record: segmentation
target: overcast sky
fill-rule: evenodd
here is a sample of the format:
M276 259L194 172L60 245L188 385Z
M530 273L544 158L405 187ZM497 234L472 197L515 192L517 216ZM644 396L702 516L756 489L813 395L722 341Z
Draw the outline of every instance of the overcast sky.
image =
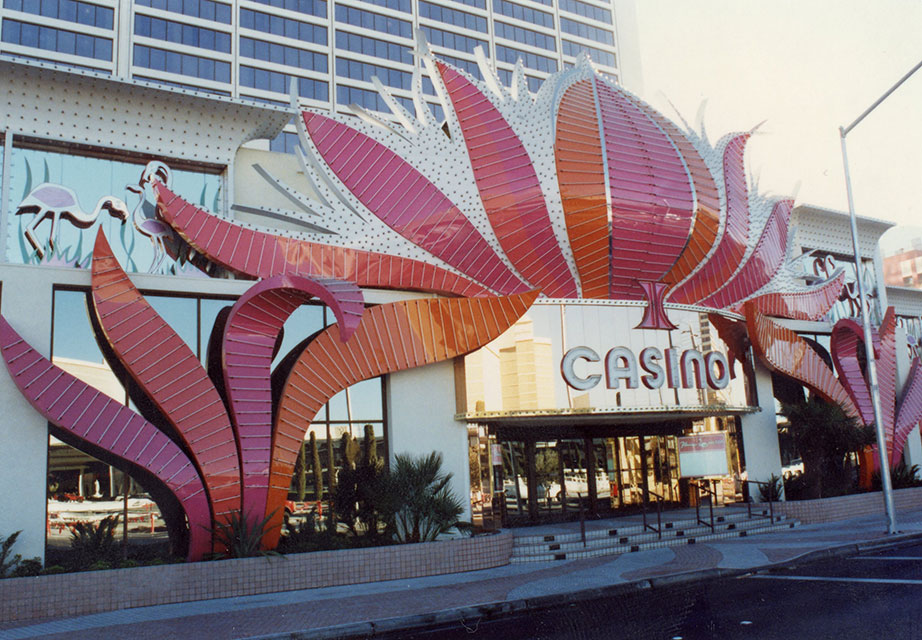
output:
M673 119L677 113L699 128L698 109L706 101L703 121L712 141L729 132L748 130L765 121L749 143L747 159L750 172L758 179L760 190L783 196L796 195L796 201L846 211L847 203L838 129L855 119L905 73L922 60L922 1L908 0L636 0L644 99ZM848 135L848 150L857 213L903 224L922 225L922 73L921 69Z

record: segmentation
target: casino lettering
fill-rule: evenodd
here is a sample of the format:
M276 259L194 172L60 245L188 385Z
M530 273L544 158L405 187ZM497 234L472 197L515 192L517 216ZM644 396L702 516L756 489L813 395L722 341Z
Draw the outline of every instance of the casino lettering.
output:
M726 388L730 379L730 370L726 355L717 351L710 351L703 354L695 349L680 351L671 347L664 350L652 346L643 348L638 359L630 348L619 345L609 350L605 355L603 367L607 389L618 389L623 380L626 389L638 389L642 383L648 389L657 389L666 386L670 388L705 388L705 384L715 390ZM588 390L598 385L603 375L596 372L581 378L575 371L575 363L581 359L591 364L602 361L597 352L587 346L578 346L567 350L560 363L562 377L570 387L579 390ZM644 374L639 374L638 363Z

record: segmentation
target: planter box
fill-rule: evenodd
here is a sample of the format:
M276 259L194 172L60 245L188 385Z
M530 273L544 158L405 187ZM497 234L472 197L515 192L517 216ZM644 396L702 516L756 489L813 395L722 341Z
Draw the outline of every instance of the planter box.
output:
M208 599L419 577L484 569L508 564L511 558L513 538L511 532L459 540L347 550L325 551L265 558L253 558L5 579L0 581L0 622L89 614L128 608Z
M792 517L805 524L832 522L861 516L885 513L882 493L878 491L830 498L782 502L774 503L774 513ZM895 509L910 509L922 506L922 486L905 489L895 490L893 494Z

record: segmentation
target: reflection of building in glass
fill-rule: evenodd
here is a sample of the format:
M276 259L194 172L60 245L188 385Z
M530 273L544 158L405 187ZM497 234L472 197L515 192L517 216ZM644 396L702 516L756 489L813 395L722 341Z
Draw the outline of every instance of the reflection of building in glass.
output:
M550 409L555 407L554 380L556 369L553 362L551 340L534 336L533 322L527 315L497 340L465 357L464 363L467 412Z
M508 338L513 344L500 349L500 365L502 389L502 410L523 410L553 408L555 406L551 341L544 338L535 338L533 334L533 322L526 317L514 325Z

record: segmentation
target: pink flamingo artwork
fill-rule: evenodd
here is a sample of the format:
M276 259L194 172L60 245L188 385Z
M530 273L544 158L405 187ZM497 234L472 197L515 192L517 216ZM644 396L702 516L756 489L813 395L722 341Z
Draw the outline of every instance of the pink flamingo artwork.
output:
M17 215L33 215L32 219L22 232L40 259L45 257L45 251L35 234L37 228L46 218L51 220L48 245L53 252L56 241L56 235L59 220L63 219L80 229L87 229L95 223L100 213L104 211L117 218L124 224L128 217L128 209L123 201L113 196L105 196L99 199L91 214L84 212L73 190L67 187L52 183L42 183L33 189L20 203L15 213Z
M152 182L162 182L166 187L171 187L171 173L169 168L165 163L158 161L151 161L145 167L137 185L131 184L125 186L128 190L139 195L139 201L132 212L132 221L136 229L143 235L150 239L154 249L154 256L148 271L152 274L158 270L167 254L166 242L173 237L173 231L169 226L156 217L156 196L152 188Z

